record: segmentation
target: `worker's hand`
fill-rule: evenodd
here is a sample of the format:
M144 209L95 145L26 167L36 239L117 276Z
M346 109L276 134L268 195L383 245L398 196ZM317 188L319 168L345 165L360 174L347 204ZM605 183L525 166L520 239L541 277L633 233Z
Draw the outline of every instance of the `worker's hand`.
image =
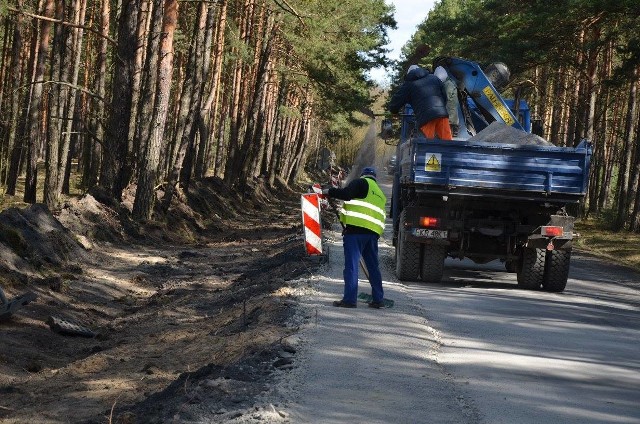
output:
M459 134L459 125L456 125L452 124L451 127L452 136L455 137Z
M328 192L328 189L323 189L321 185L318 183L316 183L312 185L312 189L314 193L318 194L321 199L325 199L324 198Z
M316 183L311 186L312 191L318 195L320 206L324 208L328 208L330 206L328 201L328 197L327 195L329 190L328 188L324 188L323 190L322 186L318 183Z

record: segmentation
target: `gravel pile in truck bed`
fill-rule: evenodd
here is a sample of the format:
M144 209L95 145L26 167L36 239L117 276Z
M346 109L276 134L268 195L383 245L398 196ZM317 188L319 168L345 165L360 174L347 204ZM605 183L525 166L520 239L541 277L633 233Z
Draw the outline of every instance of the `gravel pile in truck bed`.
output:
M480 142L485 142L507 144L536 145L552 146L552 144L541 137L531 133L527 133L507 125L501 122L495 121L487 127L474 136L470 137L467 141Z

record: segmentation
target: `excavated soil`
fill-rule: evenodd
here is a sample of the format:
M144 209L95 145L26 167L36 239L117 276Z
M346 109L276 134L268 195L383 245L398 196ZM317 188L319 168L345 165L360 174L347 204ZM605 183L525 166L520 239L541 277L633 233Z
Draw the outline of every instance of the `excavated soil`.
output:
M209 179L180 194L166 216L158 212L151 221L141 224L129 219L133 187L118 206L98 191L70 201L52 215L43 205L9 209L0 213L0 285L9 299L30 291L38 297L0 324L0 423L141 423L193 422L206 415L208 422L271 422L287 418L274 404L256 401L271 394L274 375L291 369L296 352L296 290L316 265L304 258L299 195L282 186L274 194L259 181L243 194L232 193L217 179Z

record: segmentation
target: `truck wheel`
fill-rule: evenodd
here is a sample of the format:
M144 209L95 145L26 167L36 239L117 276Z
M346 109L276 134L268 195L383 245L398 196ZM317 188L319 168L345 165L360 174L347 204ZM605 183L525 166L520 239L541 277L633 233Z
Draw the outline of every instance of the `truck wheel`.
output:
M540 288L543 282L545 273L545 257L546 249L524 248L522 252L522 259L517 271L517 279L519 288L535 290Z
M444 261L446 257L446 246L425 244L423 248L423 254L421 272L421 278L424 282L431 283L439 283L442 279L444 267Z
M570 264L571 250L558 250L548 251L546 254L546 271L544 281L542 283L544 290L551 292L562 292L566 286L568 277Z
M399 280L417 280L419 275L420 267L420 244L415 242L410 242L406 241L402 230L405 226L406 218L406 211L403 210L400 215L399 221L398 238L396 249L396 274Z

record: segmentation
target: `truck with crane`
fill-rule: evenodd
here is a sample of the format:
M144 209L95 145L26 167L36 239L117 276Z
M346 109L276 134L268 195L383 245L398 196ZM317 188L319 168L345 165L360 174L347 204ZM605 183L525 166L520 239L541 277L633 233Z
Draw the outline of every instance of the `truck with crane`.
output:
M516 273L518 286L524 289L560 292L565 289L568 277L574 232L575 211L586 195L592 147L586 139L574 147L561 147L553 145L530 131L536 126L526 101L518 96L513 100L505 100L498 90L508 82L509 74L505 64L495 64L483 70L477 63L459 58L438 58L433 66L443 66L458 88L460 127L458 135L452 140L427 139L417 127L411 105L405 105L395 139L397 163L394 174L390 210L393 221L393 243L395 247L396 275L401 280L419 280L434 283L442 281L445 258L470 259L477 264L498 260L503 262L507 271ZM389 134L391 121L383 120L383 137Z

